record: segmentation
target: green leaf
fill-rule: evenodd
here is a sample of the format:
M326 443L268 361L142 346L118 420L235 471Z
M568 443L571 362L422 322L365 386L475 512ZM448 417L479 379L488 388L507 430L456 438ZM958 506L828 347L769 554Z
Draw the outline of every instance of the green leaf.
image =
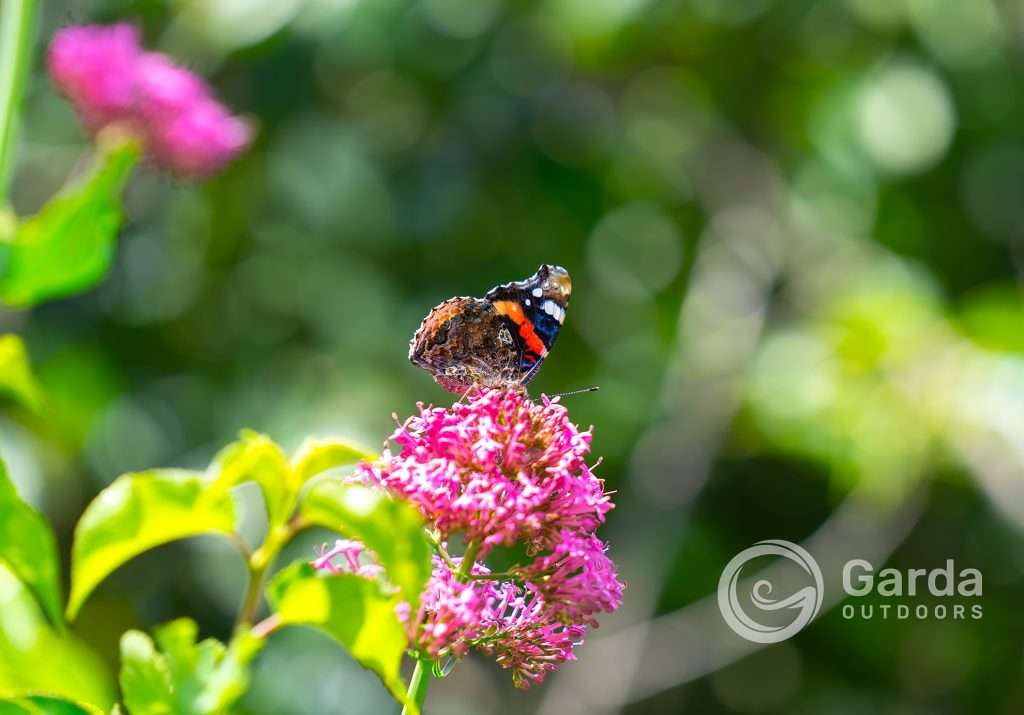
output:
M144 633L132 630L123 634L120 643L121 666L120 683L125 705L132 715L162 715L172 712L170 705L173 700L171 677L165 661L157 651L151 639Z
M351 574L330 574L319 572L306 562L297 562L277 573L267 590L267 598L283 625L307 625L321 629L341 643L357 662L376 673L395 698L406 704L405 686L400 677L401 659L407 647L405 631L396 614L396 607L400 601L399 595L385 593L377 582Z
M268 437L250 430L243 430L238 441L227 446L216 456L211 472L213 481L210 488L212 494L226 493L231 487L246 481L254 481L259 485L265 500L269 522L273 526L283 524L290 515L293 496L299 488L294 482L286 457L280 447Z
M0 715L103 715L101 710L89 705L61 698L44 695L26 695L18 698L7 698L0 700Z
M307 438L294 455L291 462L292 470L298 483L305 484L310 478L334 468L354 464L360 461L372 461L377 456L361 448L338 439Z
M59 629L63 629L58 551L53 533L45 519L19 498L2 462L0 460L0 561L7 565L18 579L28 587L51 623Z
M89 594L107 575L127 561L151 548L176 540L206 533L232 533L235 524L232 500L227 492L209 493L204 475L189 471L167 469L122 475L96 497L86 509L76 528L72 551L71 594L67 610L68 618L73 619Z
M79 293L97 283L109 270L122 217L120 193L139 156L139 148L133 141L107 142L102 144L96 162L82 180L67 187L53 198L36 214L19 224L12 239L0 245L0 258L3 268L0 278L0 299L12 305L29 306L46 299Z
M27 352L21 338L16 335L5 335L0 338L0 392L7 395L20 404L30 410L37 411L42 404L42 392L32 372Z
M121 682L127 708L132 715L215 715L227 712L246 690L249 680L249 665L265 643L248 631L238 631L228 647L212 638L196 643L197 625L191 620L181 619L157 628L156 637L162 651L158 651L148 636L138 631L130 631L121 638L122 665Z
M108 710L114 699L114 683L103 660L69 632L58 633L50 624L27 586L17 578L7 566L0 564L0 698L20 698L32 693L58 697Z
M406 502L393 499L380 490L354 484L345 484L331 479L314 484L304 496L300 505L300 514L304 522L333 530L353 539L358 539L375 552L389 579L400 591L404 600L410 603L413 613L418 607L420 594L432 571L431 546L426 536L422 516Z

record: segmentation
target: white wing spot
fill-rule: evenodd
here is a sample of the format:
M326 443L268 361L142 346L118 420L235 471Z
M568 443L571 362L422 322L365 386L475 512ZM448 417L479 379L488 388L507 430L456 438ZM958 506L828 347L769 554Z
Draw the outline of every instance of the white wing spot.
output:
M532 294L534 297L538 297L538 298L542 296L542 289L539 287L532 290Z

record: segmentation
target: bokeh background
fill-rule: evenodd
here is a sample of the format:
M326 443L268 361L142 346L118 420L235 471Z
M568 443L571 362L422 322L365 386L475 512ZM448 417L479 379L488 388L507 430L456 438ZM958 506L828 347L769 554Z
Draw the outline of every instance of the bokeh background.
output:
M8 409L0 420L0 449L22 494L54 520L66 559L74 522L91 496L123 472L157 466L201 467L244 426L263 431L292 448L307 434L341 434L375 448L415 403L451 400L406 359L407 341L429 308L450 295L477 295L551 261L569 269L575 288L565 328L532 391L556 392L598 384L601 392L565 399L575 420L595 426L594 448L618 505L603 532L629 586L624 608L591 634L577 661L529 692L513 692L508 674L473 657L431 688L427 711L457 715L513 713L1024 713L1024 207L1024 3L1019 0L120 0L61 3L44 3L42 41L64 24L129 19L142 25L148 42L209 77L221 96L260 128L255 148L214 181L196 188L144 169L132 179L115 270L96 290L0 318L2 330L24 335L50 403L41 418ZM31 619L0 582L0 647L17 649L43 673L73 661L77 677L114 670L120 632L192 615L206 635L229 636L245 573L236 553L214 539L167 546L124 567L92 597L75 628L96 654L24 636ZM735 553L764 537L802 541L822 563L828 588L821 618L789 642L762 648L736 638L721 622L714 596L721 569ZM295 629L277 634L259 660L243 713L397 713L381 686L322 635ZM843 561L854 556L900 568L973 567L984 573L981 620L842 618L836 581ZM86 144L71 110L49 86L40 55L28 94L13 201L22 214L36 209L75 169ZM918 594L908 604L965 603ZM290 554L312 553L315 534Z

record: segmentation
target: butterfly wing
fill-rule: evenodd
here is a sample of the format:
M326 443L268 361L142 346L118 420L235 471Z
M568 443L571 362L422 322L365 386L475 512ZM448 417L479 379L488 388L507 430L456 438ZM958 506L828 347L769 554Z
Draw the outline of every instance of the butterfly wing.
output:
M475 386L519 389L533 378L554 342L563 321L571 289L568 272L556 266L544 265L530 278L496 287L482 299L463 297L452 298L435 307L424 320L410 342L409 360L431 373L437 383L449 392L460 394Z
M519 356L518 367L521 374L519 380L524 385L532 379L551 349L564 321L571 293L571 282L568 272L559 266L544 264L530 278L496 287L484 297L494 305L497 312L505 316L513 323Z
M518 349L512 335L513 328L508 319L498 313L490 301L466 297L448 299L433 309L424 320L410 342L409 360L414 364L427 370L441 387L452 393L461 394L474 385L498 387L517 382Z

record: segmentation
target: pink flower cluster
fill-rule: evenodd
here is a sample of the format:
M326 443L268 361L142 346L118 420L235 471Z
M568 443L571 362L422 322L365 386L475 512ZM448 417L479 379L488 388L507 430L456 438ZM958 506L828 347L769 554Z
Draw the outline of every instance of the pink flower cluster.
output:
M441 541L433 575L423 592L418 613L401 613L409 627L411 644L427 657L464 656L472 647L494 657L502 666L511 669L517 687L541 681L562 662L574 659L573 647L582 641L587 626L596 626L595 613L613 611L621 604L623 589L604 543L593 534L613 506L601 482L586 463L591 434L577 429L562 406L546 399L539 406L518 392L483 389L447 409L420 406L420 413L402 424L391 438L401 448L396 455L387 450L378 463L361 465L356 476L394 491L418 506ZM447 556L446 541L456 534L480 560L496 547L524 544L530 562L494 576L481 560L464 570L460 559Z
M175 174L187 177L203 177L221 168L250 143L250 127L213 98L210 89L202 79L158 53L142 50L138 29L126 23L106 26L93 25L68 27L58 32L49 46L48 63L50 74L57 87L74 104L87 128L94 134L111 125L120 125L141 138L147 152L157 163Z
M401 452L395 457L388 450L380 463L362 466L361 474L369 481L378 483L414 502L444 539L459 532L466 543L479 542L481 558L496 546L525 542L533 551L549 547L560 541L563 530L590 534L613 506L601 480L594 476L585 459L590 450L591 432L578 430L562 405L547 400L540 406L516 391L483 390L447 409L420 407L420 414L409 419L391 437Z

